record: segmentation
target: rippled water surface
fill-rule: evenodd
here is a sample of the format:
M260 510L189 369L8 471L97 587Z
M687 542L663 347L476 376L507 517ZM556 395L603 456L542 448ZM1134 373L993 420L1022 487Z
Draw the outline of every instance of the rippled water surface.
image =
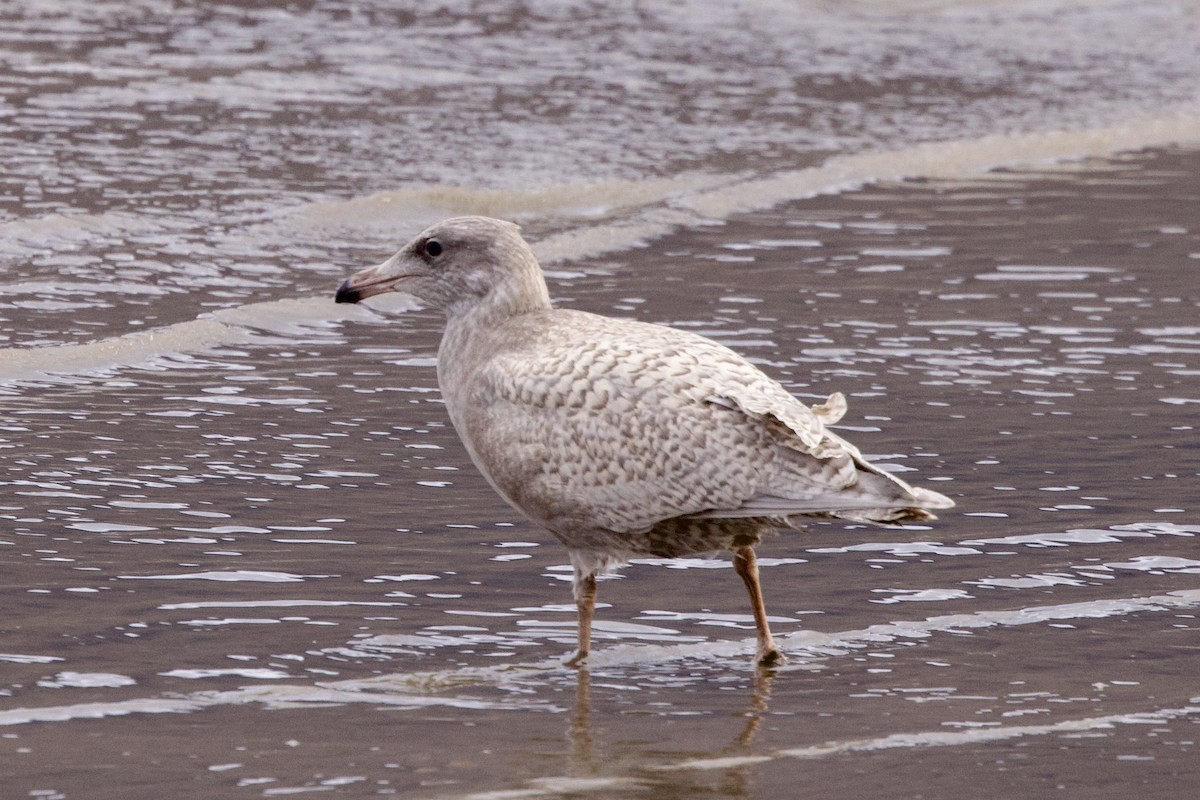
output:
M635 12L561 3L544 12L497 2L399 12L381 4L167 6L145 3L7 4L0 67L0 265L0 794L7 798L252 797L300 794L445 798L584 797L1179 797L1198 782L1200 519L1195 500L1200 464L1200 195L1194 10L1167 3L906 3L791 6L692 3ZM345 273L384 257L431 219L464 211L518 218L543 258L559 305L696 329L745 353L806 401L845 391L851 410L837 428L872 458L959 501L938 523L898 531L829 522L782 534L759 549L768 610L789 664L770 674L752 669L753 620L728 558L637 561L600 586L596 655L583 673L560 666L575 638L566 551L496 498L467 460L440 402L433 369L441 319L397 296L337 307L331 293Z

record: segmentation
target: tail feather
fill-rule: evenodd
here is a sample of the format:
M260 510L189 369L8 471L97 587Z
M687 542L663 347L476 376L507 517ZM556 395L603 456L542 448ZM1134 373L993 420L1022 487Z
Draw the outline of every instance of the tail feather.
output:
M734 508L714 509L688 516L703 518L736 518L761 517L777 520L806 516L830 517L888 525L936 519L932 511L955 506L951 499L935 491L912 486L894 475L866 461L855 446L824 426L838 421L846 412L845 396L835 392L823 404L807 407L781 389L758 385L744 391L730 390L712 401L738 408L748 416L761 422L775 445L766 477L756 493Z
M914 486L856 457L857 480L843 488L835 489L823 483L808 481L802 482L790 481L784 493L763 493L749 499L734 509L714 509L689 516L700 518L733 518L764 517L783 521L786 526L793 527L792 517L824 517L886 525L931 521L937 518L933 511L955 507L955 501L936 491Z

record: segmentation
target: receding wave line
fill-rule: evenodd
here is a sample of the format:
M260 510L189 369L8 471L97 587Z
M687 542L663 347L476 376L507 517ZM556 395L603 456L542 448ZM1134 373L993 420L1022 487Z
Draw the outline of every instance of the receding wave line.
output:
M280 226L297 232L339 230L349 238L405 237L420 225L451 214L478 213L533 221L556 228L555 233L535 238L534 249L545 264L575 261L640 246L684 227L702 225L740 213L814 196L852 190L874 182L910 178L977 178L998 167L1042 164L1155 146L1200 144L1200 107L1192 105L1158 115L1085 130L1006 134L964 140L925 143L899 149L836 157L819 166L762 176L693 174L661 179L566 184L523 191L476 190L462 187L431 187L393 191L343 201L309 204L256 226ZM0 383L107 370L178 354L246 342L255 327L271 327L285 320L319 322L342 320L354 314L322 298L297 298L220 311L191 321L84 344L42 348L0 348ZM163 223L122 215L77 215L8 223L0 229L11 241L39 248L46 240Z
M923 143L900 149L836 157L818 167L787 172L705 192L687 200L686 205L705 217L725 218L732 214L770 207L786 201L856 189L873 182L918 178L948 179L977 177L996 168L1026 166L1092 157L1101 157L1124 151L1159 146L1200 144L1200 107L1188 106L1167 114L1128 120L1122 124L1081 130L1062 130L991 135L972 139Z
M364 312L353 307L333 303L331 297L278 300L252 304L213 312L197 319L86 343L51 347L17 347L0 349L0 383L11 383L70 375L105 373L115 368L149 364L164 357L247 343L267 332L290 333L303 326L339 321Z
M666 198L699 192L729 182L729 176L694 173L668 178L651 178L639 181L621 180L583 181L518 190L475 189L455 186L427 186L386 191L342 201L316 203L298 208L288 221L306 227L314 223L377 228L389 233L396 232L396 222L433 222L450 215L477 215L507 217L517 221L546 218L606 218L627 209L659 204Z
M234 344L249 337L249 332L234 328L214 319L200 319L151 330L141 331L88 343L50 347L8 348L0 351L0 383L76 374L103 372L117 367L146 363L163 356L206 349L220 345Z
M1084 130L1005 134L956 141L930 142L888 151L862 153L833 158L819 166L739 181L663 199L666 206L646 209L636 214L595 227L573 229L537 243L538 256L548 263L596 256L642 244L684 226L695 225L814 196L851 191L876 182L918 178L955 179L979 178L1000 167L1030 166L1106 155L1148 147L1200 144L1200 109L1190 105L1173 113L1130 121L1117 125Z
M399 190L338 202L315 204L298 209L280 223L303 229L332 227L369 235L401 235L442 217L460 214L484 214L559 226L558 232L537 239L533 247L544 264L571 261L629 249L688 226L706 224L729 216L820 195L853 190L875 182L916 178L955 179L977 178L996 168L1045 164L1158 146L1200 144L1200 107L1190 104L1150 116L1132 117L1120 123L1086 129L1000 134L969 139L923 143L897 149L837 156L818 166L755 177L742 174L691 174L669 179L581 183L514 191L478 190L465 187L430 187Z

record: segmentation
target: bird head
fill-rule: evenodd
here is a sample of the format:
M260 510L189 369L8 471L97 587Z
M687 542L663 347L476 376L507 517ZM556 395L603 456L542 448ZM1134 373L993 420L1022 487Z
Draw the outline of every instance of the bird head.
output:
M340 303L355 303L381 293L396 291L411 295L428 306L441 309L452 317L486 304L504 313L517 313L550 306L544 280L536 258L520 234L518 226L510 222L484 217L454 217L429 227L393 256L381 264L358 271L345 280L338 289L335 300Z

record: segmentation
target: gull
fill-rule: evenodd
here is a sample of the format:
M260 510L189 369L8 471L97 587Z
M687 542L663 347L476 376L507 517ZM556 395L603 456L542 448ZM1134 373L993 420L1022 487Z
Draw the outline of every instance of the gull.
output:
M445 314L446 323L437 354L437 378L449 417L473 463L502 498L565 545L573 568L573 592L578 611L578 648L567 665L584 665L590 653L597 577L637 556L672 557L732 551L734 568L748 590L756 632L756 664L769 667L784 661L768 625L754 547L767 535L814 517L893 525L935 519L931 511L953 507L950 497L909 484L865 461L858 449L828 428L846 412L845 396L836 392L820 405L806 405L740 355L709 338L666 326L553 307L539 262L514 223L484 217L454 217L431 226L382 264L353 273L337 289L336 302L353 303L385 292L400 291Z

